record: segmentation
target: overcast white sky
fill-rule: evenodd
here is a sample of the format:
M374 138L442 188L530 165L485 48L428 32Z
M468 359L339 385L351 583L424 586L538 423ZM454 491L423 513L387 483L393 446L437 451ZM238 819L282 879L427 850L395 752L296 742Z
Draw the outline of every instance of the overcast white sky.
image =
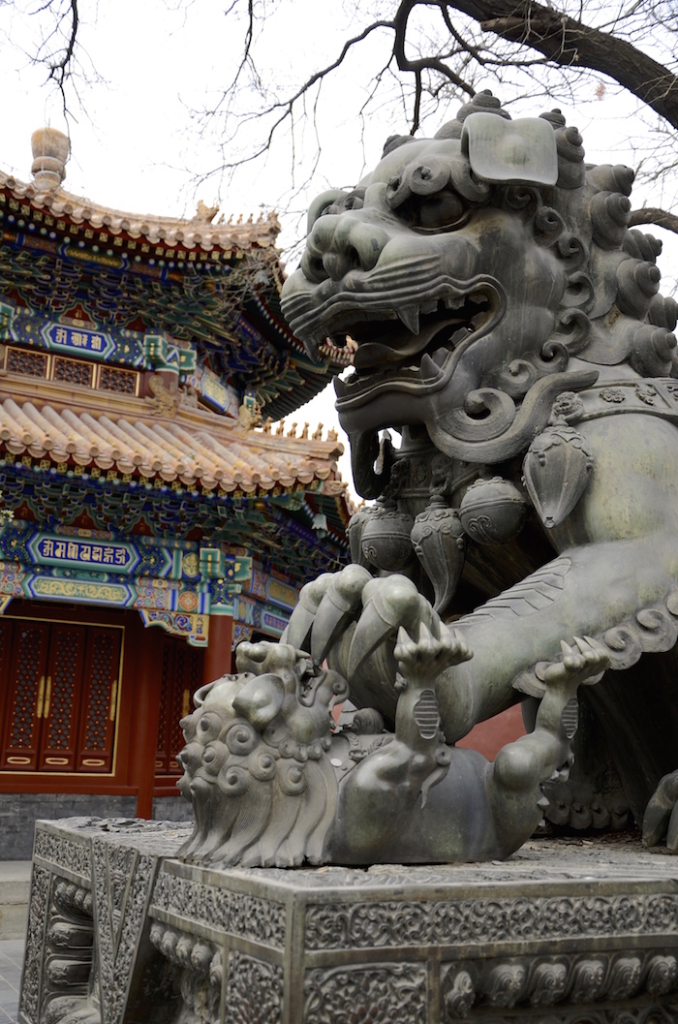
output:
M3 99L1 168L30 181L30 134L36 128L48 123L71 134L72 152L64 188L118 209L172 216L192 215L199 198L211 206L216 200L226 215L278 209L283 223L281 246L288 247L299 239L308 200L328 187L355 183L367 167L378 159L385 137L407 128L394 92L368 114L363 126L357 112L367 97L369 70L386 52L390 37L386 34L367 43L341 74L322 88L315 112L319 133L298 120L293 142L287 132L264 160L250 164L233 178L217 174L199 182L200 177L243 154L260 129L255 124L232 143L210 129L201 135L193 112L217 104L220 88L232 77L241 47L242 24L234 13L225 18L226 0L102 0L80 3L83 77L76 82L85 110L72 97L73 117L66 124L58 94L45 83L45 70L31 66L27 54L34 53L38 21L22 13L40 6L37 0L17 0L16 4L0 7L0 88ZM268 84L280 94L337 55L346 36L360 29L353 4L342 0L267 0L271 16L258 43L257 58ZM647 128L647 113L630 122L633 103L619 100L608 85L601 99L574 112L565 101L530 104L522 112L537 113L556 105L583 131L587 157L593 162L626 162L636 167L640 154L619 143L630 133L638 143ZM335 420L331 390L294 418L328 425ZM678 247L672 239L660 263L665 277L676 267ZM455 113L460 102L453 101L446 115L429 124L430 132ZM255 104L245 91L239 97L241 112ZM387 0L372 0L371 10L393 7ZM657 206L661 197L652 194L647 201ZM634 193L634 205L642 205L642 197Z

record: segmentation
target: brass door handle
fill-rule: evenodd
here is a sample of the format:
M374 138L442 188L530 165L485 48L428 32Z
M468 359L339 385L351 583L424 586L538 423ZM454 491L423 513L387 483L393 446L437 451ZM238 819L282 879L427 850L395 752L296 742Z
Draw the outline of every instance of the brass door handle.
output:
M45 697L43 717L46 719L49 715L51 698L51 690L52 686L51 675L47 675L47 680Z
M115 720L116 709L117 687L117 679L114 679L112 683L111 689L111 693L109 709L109 719L111 722Z
M38 719L42 718L43 714L44 693L45 687L45 677L43 674L39 680L36 710L36 716Z

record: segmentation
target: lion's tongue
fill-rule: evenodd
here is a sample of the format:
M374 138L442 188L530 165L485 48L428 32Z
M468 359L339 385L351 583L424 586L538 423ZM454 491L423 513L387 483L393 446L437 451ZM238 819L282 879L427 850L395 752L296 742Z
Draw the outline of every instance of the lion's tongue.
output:
M395 330L391 342L387 344L376 342L360 342L354 357L355 368L359 371L376 368L388 363L398 363L421 352L430 342L445 326L459 323L458 318L450 317L447 321L439 320L423 327L418 335L405 335Z

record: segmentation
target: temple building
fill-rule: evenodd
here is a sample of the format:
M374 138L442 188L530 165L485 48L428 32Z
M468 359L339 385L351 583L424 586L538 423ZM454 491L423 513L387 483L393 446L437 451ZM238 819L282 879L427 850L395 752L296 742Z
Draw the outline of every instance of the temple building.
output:
M193 220L137 216L106 208L62 190L69 139L47 128L33 135L33 179L28 185L0 172L0 771L0 860L29 856L33 819L74 814L174 816L181 718L198 686L231 669L231 649L243 637L279 638L304 581L349 561L345 529L351 510L335 462L342 449L334 432L279 422L322 389L345 357L335 349L321 350L322 362L312 363L282 320L277 297L283 274L275 244L279 226L275 216L235 223L213 223L218 211L200 206Z

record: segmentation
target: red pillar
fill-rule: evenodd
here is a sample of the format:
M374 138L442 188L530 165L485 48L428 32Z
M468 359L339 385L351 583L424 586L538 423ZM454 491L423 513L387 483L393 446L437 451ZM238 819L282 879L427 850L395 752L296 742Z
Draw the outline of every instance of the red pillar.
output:
M162 635L158 627L145 630L137 614L129 631L130 651L135 668L134 674L136 683L130 740L130 782L138 787L136 816L140 818L152 819L153 794L155 779L155 761L162 680L161 673L162 659L159 654L162 644Z
M208 683L232 671L233 619L230 615L211 615L209 622L209 638L204 663L204 683Z

